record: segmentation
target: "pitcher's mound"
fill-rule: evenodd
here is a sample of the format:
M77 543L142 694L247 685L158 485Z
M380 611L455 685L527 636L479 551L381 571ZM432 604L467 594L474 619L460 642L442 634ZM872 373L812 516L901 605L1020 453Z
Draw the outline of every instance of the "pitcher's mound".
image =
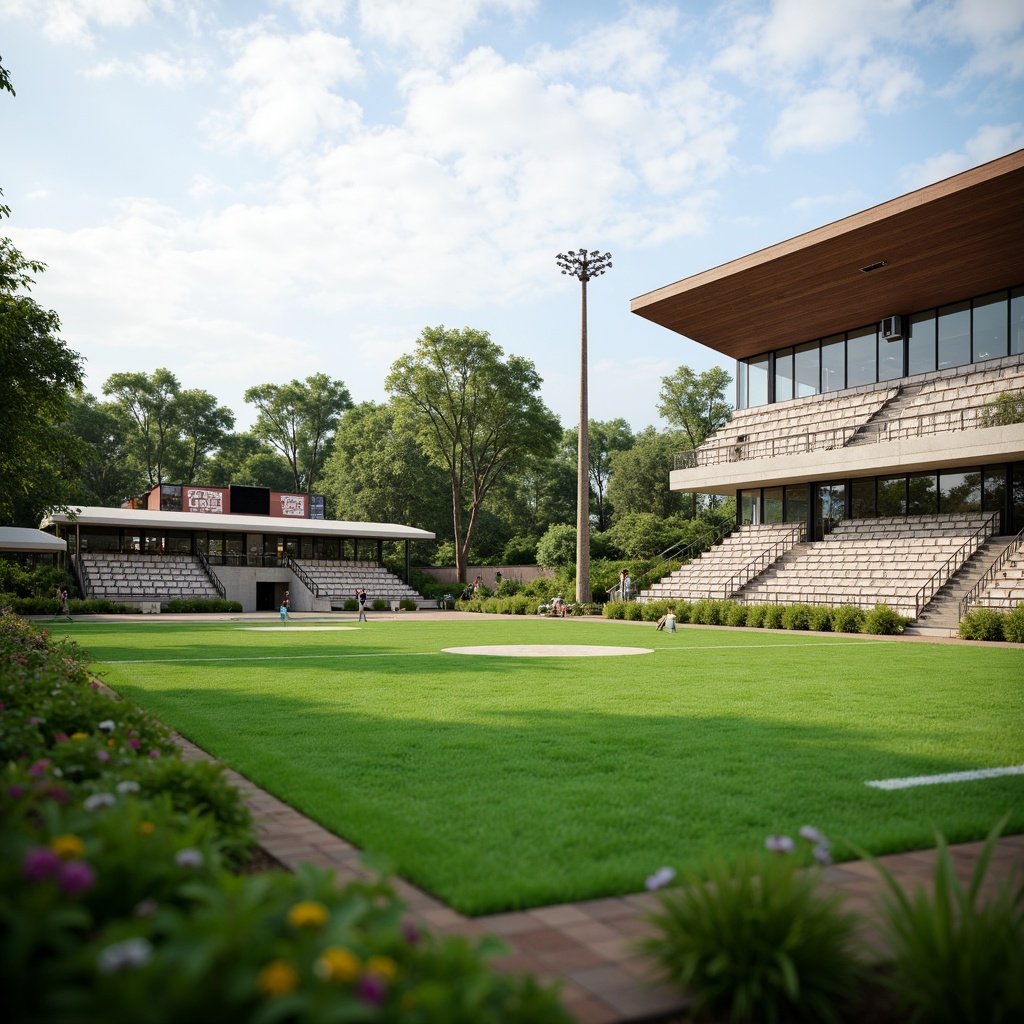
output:
M652 649L633 647L599 646L593 645L563 645L553 644L531 645L511 645L475 646L448 648L444 649L445 653L473 655L517 657L595 657L636 655L652 653Z

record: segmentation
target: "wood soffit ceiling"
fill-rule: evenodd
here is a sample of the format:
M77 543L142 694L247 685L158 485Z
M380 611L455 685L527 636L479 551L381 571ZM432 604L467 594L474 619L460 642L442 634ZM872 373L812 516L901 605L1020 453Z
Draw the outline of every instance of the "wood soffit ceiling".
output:
M907 314L1024 283L1024 149L1012 154L797 237L633 299L630 311L733 358L742 358L860 327L894 314ZM860 268L882 261L887 265L864 274Z

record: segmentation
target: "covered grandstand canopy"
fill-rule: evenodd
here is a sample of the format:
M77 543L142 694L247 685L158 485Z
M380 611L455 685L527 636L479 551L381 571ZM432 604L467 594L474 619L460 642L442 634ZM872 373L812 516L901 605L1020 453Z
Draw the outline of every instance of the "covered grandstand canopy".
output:
M61 512L50 513L41 524L42 529L57 525L69 527L105 526L132 529L147 529L158 528L178 530L217 531L244 533L272 533L299 536L335 537L397 541L434 540L433 532L396 524L352 522L334 520L225 514L155 511L120 508L85 507L73 509L73 515Z
M730 357L740 359L815 338L964 298L1020 285L1024 271L1024 149L851 216L633 299L631 311Z
M0 552L15 553L34 553L57 554L65 552L67 548L67 542L43 531L29 528L0 527Z

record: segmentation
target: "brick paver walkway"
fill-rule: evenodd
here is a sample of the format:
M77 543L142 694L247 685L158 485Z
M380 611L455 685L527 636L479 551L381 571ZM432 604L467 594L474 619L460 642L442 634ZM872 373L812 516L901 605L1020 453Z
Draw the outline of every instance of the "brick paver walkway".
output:
M395 879L395 889L413 912L436 932L453 932L471 936L490 934L502 938L510 952L494 961L500 969L531 972L543 980L562 979L564 1004L581 1024L667 1021L687 1008L687 997L679 989L658 980L652 962L634 953L634 939L650 932L644 916L657 904L654 896L644 893L472 918L462 916L432 896L401 879ZM289 870L306 861L333 870L341 883L374 875L361 865L361 851L230 770L228 775L245 795L257 823L260 846ZM842 893L849 907L865 915L864 940L878 945L871 925L883 887L875 869L862 861L832 866L825 871L824 884ZM934 850L887 856L880 859L901 883L930 882L934 865ZM989 885L1024 868L1024 834L1001 839L989 872ZM976 841L951 848L959 875L968 879L983 845ZM186 759L212 758L189 741L179 738Z

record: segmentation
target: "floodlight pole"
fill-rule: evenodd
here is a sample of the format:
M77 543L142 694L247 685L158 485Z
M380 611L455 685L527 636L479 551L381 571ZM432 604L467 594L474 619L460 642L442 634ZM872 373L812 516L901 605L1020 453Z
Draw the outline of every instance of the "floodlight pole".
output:
M589 513L589 431L587 341L587 281L611 269L611 254L580 248L577 252L559 253L555 259L563 275L578 277L581 283L580 399L579 404L577 518L576 601L582 604L590 602Z

